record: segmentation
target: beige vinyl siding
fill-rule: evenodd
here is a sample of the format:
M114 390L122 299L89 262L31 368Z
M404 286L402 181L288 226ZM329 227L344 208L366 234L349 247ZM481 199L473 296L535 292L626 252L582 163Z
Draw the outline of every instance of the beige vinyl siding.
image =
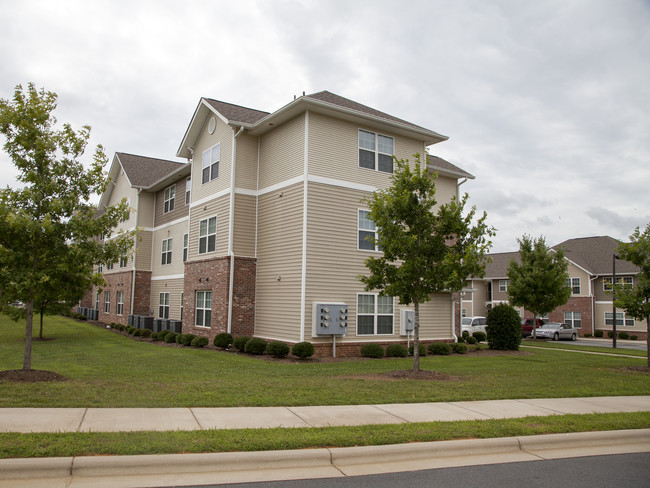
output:
M610 303L595 303L595 312L594 321L596 330L600 329L609 330L613 329L611 325L605 325L605 313L612 313L612 304L610 300ZM635 324L634 327L617 325L617 332L625 331L633 335L636 332L645 332L647 329L646 320L635 320ZM590 328L591 324L585 324L583 321L582 330L588 332L592 332L586 327ZM624 313L624 310L617 308L616 313ZM630 318L626 313L626 318Z
M115 180L114 188L113 188L108 202L108 206L112 206L121 203L123 198L128 201L132 209L136 209L137 197L137 190L131 187L127 177L120 168L118 175ZM133 228L135 225L136 219L135 212L130 212L129 219L118 224L116 228L116 234L120 230L127 230Z
M226 255L228 251L229 208L230 198L229 194L193 208L190 215L189 238L188 261L198 259L206 259ZM217 217L216 251L211 253L203 254L198 255L199 237L199 224L201 220L209 218L214 216Z
M302 228L303 184L299 184L259 196L258 258L257 264L256 313L256 336L298 342L300 337L301 266L302 258Z
M570 278L580 278L580 294L575 295L573 294L570 296L575 297L590 297L590 291L589 289L590 285L590 275L582 269L578 267L572 263L569 263L567 271ZM601 288L602 290L602 283Z
M263 189L304 174L304 127L305 115L302 114L262 136L260 140L260 172L259 189Z
M396 298L394 316L394 330L392 336L356 335L356 302L358 293L364 293L364 287L356 276L369 273L364 263L365 259L371 256L380 256L375 252L358 250L358 209L365 208L360 199L369 194L364 192L314 183L310 183L309 187L306 301L305 320L306 324L305 337L310 341L312 330L311 306L313 302L343 302L349 305L349 323L348 334L342 341L356 341L395 340L399 338L399 308L412 309L408 306L399 306ZM421 307L421 335L422 339L445 338L451 337L451 300L448 294L434 296L432 300Z
M256 197L242 194L235 194L234 231L234 253L239 256L255 257L256 207Z
M178 274L184 274L183 251L183 236L187 231L187 222L185 221L155 231L153 237L152 277ZM162 265L162 240L172 238L172 259L171 264Z
M139 196L139 204L137 220L137 225L140 227L146 227L150 228L153 227L154 217L154 205L155 195L154 193L142 191Z
M436 190L435 199L436 197L437 204L435 208L450 202L452 198L457 196L457 179L440 176L438 177L435 182Z
M493 279L492 282L492 301L497 302L508 301L509 297L507 291L504 292L500 291L499 282L503 280L499 279ZM502 279L507 281L507 278Z
M151 271L152 257L151 258L153 233L152 231L139 230L136 242L136 269L140 271Z
M603 281L604 277L600 276L593 281L593 292L596 301L612 301L612 296L611 292L605 291L603 287ZM632 283L635 287L638 283L638 276L634 275L632 278ZM624 277L628 278L632 275L619 275L617 272L617 281ZM611 274L608 276L606 276L611 282L612 276Z
M387 131L383 131L332 118L320 114L310 113L309 122L309 173L312 175L349 181L354 183L382 187L388 186L390 182L389 174L365 168L360 168L358 162L358 139L359 129L393 137L395 154L398 159L408 159L412 162L414 153L424 154L425 150L423 142L395 135Z
M216 127L213 134L209 134L207 127L208 123L205 125L194 149L192 173L192 181L191 200L192 202L203 199L223 190L229 189L231 184L230 177L232 154L232 147L233 129L219 118L215 114L216 123ZM217 144L220 143L220 152L219 177L205 184L202 184L202 162L203 152Z
M236 175L235 187L253 190L257 190L257 173L258 151L258 137L249 135L243 132L237 139L237 156Z
M155 227L180 219L188 215L190 206L185 204L185 199L186 177L180 179L157 192L155 198ZM170 187L175 184L175 193L174 210L164 213L164 201L165 189Z
M150 305L154 317L159 318L159 305L160 293L165 292L170 293L170 308L169 319L180 320L180 295L183 291L184 285L184 279L173 279L171 280L151 280L151 286Z

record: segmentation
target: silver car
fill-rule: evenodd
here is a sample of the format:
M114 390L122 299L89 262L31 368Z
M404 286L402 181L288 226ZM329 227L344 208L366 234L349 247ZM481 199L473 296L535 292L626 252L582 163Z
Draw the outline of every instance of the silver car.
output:
M546 338L556 340L565 339L575 341L578 335L578 331L573 327L563 323L549 322L536 329L536 334L537 338Z

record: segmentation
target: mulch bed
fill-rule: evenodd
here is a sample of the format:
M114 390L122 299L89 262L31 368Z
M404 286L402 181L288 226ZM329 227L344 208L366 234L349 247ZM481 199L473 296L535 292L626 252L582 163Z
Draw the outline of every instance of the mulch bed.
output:
M12 370L0 371L0 381L20 382L27 383L44 382L67 381L67 378L55 372L43 370Z

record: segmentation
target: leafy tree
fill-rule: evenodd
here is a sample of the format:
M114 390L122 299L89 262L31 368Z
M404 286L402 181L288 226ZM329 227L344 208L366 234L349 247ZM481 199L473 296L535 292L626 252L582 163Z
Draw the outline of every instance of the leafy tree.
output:
M631 236L629 243L621 243L618 248L619 257L634 264L640 268L640 272L637 276L636 283L633 287L619 283L615 287L615 306L623 309L637 320L646 320L646 326L650 325L650 222L642 234L638 226ZM650 330L648 330L647 339L648 351L650 351ZM648 366L650 369L650 352L648 356Z
M564 257L564 250L552 251L546 244L544 237L534 239L529 236L525 235L518 240L520 247L519 252L521 260L521 265L513 260L509 263L507 274L509 280L508 289L509 303L514 306L520 306L532 312L537 316L544 316L559 306L567 302L571 294L571 288L567 286L566 281L569 277L567 272L568 264ZM537 337L534 326L533 331L533 338Z
M126 202L106 208L100 215L89 203L90 196L103 192L108 181L103 169L108 161L101 146L97 147L92 162L86 170L80 159L85 151L90 135L90 126L85 126L75 132L68 123L60 129L55 129L56 119L52 114L56 106L57 94L36 89L31 83L26 90L17 85L12 101L0 99L0 131L5 137L4 149L18 170L21 187L14 189L7 187L0 192L0 305L20 301L25 304L26 337L23 369L31 370L33 312L36 305L66 300L69 296L63 286L69 279L76 280L96 263L115 261L121 255L129 252L133 244L133 233L123 233L103 244L93 237L102 234L110 235L112 229L129 215ZM91 283L102 284L101 275L92 275L82 283L70 283L71 286L88 287Z
M473 226L476 210L474 206L464 217L464 209L468 198L467 194L460 200L453 198L451 202L440 206L434 213L437 174L431 174L416 153L414 164L409 166L408 160L395 160L396 166L391 178L392 186L375 192L370 199L364 200L370 210L369 216L379 229L378 237L371 240L383 250L383 256L368 258L365 263L371 275L358 277L365 285L366 290L378 290L382 295L398 297L401 305L413 304L415 312L413 370L419 371L419 346L420 304L430 300L432 294L460 291L469 275L482 276L485 270L484 256L491 246L490 236L494 236L494 229L487 226L485 212Z

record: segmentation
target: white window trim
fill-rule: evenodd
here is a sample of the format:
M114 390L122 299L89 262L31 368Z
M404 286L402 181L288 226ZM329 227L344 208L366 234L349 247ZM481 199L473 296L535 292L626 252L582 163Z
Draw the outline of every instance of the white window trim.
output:
M189 233L185 233L183 236L183 254L182 258L183 262L187 262L189 255Z
M571 277L567 279L567 286L572 289L571 290L571 294L574 295L580 295L581 293L581 279L578 277ZM576 288L578 289L577 293L573 290ZM577 285L573 284L577 281Z
M377 312L379 292L360 292L356 294L355 312L356 316L355 317L356 324L355 325L355 334L359 337L374 337L383 336L387 337L395 335L395 314L396 310L395 305L395 297L392 297L392 307L393 311L392 314L380 314ZM375 296L375 303L373 316L374 318L374 332L371 334L360 334L358 328L359 330L359 296L363 295L371 295ZM379 334L377 331L378 323L377 318L380 316L388 316L392 316L392 332ZM363 316L368 316L372 314L360 314Z
M173 211L175 207L176 184L174 184L164 189L163 211L163 215Z
M499 280L499 292L507 292L510 280L505 279L507 280Z
M612 284L613 278L611 277L604 277L603 280L603 291L611 291L612 289ZM624 277L619 277L617 278L617 282L621 283L624 285L628 285L633 286L633 277L631 276L622 276Z
M110 299L111 299L110 295L111 295L110 291L105 291L104 296L104 313L110 313Z
M207 149L202 153L202 158L201 162L202 168L201 176L202 184L206 184L214 180L219 178L220 166L221 155L220 150L220 142ZM212 162L212 156L213 150L217 147L219 147L219 156L218 160ZM209 168L208 180L203 182L203 173L206 168ZM206 153L209 153L210 156L208 164L206 164ZM214 174L214 169L216 163L216 177Z
M165 319L169 319L170 313L170 292L159 292L159 299L158 318Z
M210 254L216 252L217 247L218 223L218 218L216 214L212 216L208 217L199 220L199 224L198 228L199 232L199 236L197 244L197 254L202 255ZM215 238L215 249L211 251L207 249L209 240L208 237L213 234L209 234L209 233L204 236L206 240L206 251L202 253L200 251L201 240L202 238L200 232L201 222L206 221L206 232L209 228L209 220L213 218L215 219L215 230L214 234Z
M126 256L120 256L119 267L122 268L126 268L128 264L128 257Z
M567 320L567 314L571 314L570 325L577 329L581 329L582 327L582 316L581 312L577 311L564 311L564 323L568 323ZM576 314L580 315L579 321L580 319L580 326L576 327L575 323L577 319L576 318Z
M365 129L359 128L357 132L357 156L358 168L382 173L387 174L392 174L393 171L389 172L379 170L379 154L390 155L391 161L395 153L395 137L390 136L369 130ZM360 165L359 150L364 150L370 152L370 149L362 148L359 143L359 136L362 131L369 134L373 134L375 139L374 160L374 168L367 168ZM393 153L391 154L386 153L379 150L379 136L387 138L392 140L393 149ZM393 165L391 169L394 169Z
M172 261L173 237L168 237L170 238L163 239L161 243L161 266L171 265ZM167 244L167 246L164 245Z
M200 325L197 323L198 311L201 310L203 311L203 320L204 324L205 324L205 310L212 310L212 290L197 290L195 297L195 318L194 322L196 327L200 327L211 328L211 324L212 320L210 318L210 325L205 325ZM210 307L208 308L203 307L201 308L198 307L198 299L199 293L210 293ZM210 313L211 317L213 315ZM204 301L205 303L205 296Z
M116 294L116 315L122 316L124 311L124 292L122 291L117 291Z
M359 247L359 235L361 231L368 232L372 232L367 229L361 229L360 224L360 211L368 212L369 210L365 208L357 208L357 223L356 240L357 250L363 252L369 252L380 253L382 252L376 244L373 249L363 249ZM375 223L375 229L374 231L376 240L378 237L377 227Z
M186 178L185 198L185 204L188 205L190 204L191 196L191 176L190 176Z
M616 327L633 327L637 324L633 317L628 317L625 312L621 312L617 311L616 314L617 318L620 314L622 317L622 322L624 323L620 324L616 323ZM612 324L606 324L607 320L606 318L609 313L610 316L613 312L604 312L604 320L603 324L607 327L607 326L612 327L615 321L612 321ZM626 324L629 319L633 324L629 325ZM617 323L621 319L615 318Z

